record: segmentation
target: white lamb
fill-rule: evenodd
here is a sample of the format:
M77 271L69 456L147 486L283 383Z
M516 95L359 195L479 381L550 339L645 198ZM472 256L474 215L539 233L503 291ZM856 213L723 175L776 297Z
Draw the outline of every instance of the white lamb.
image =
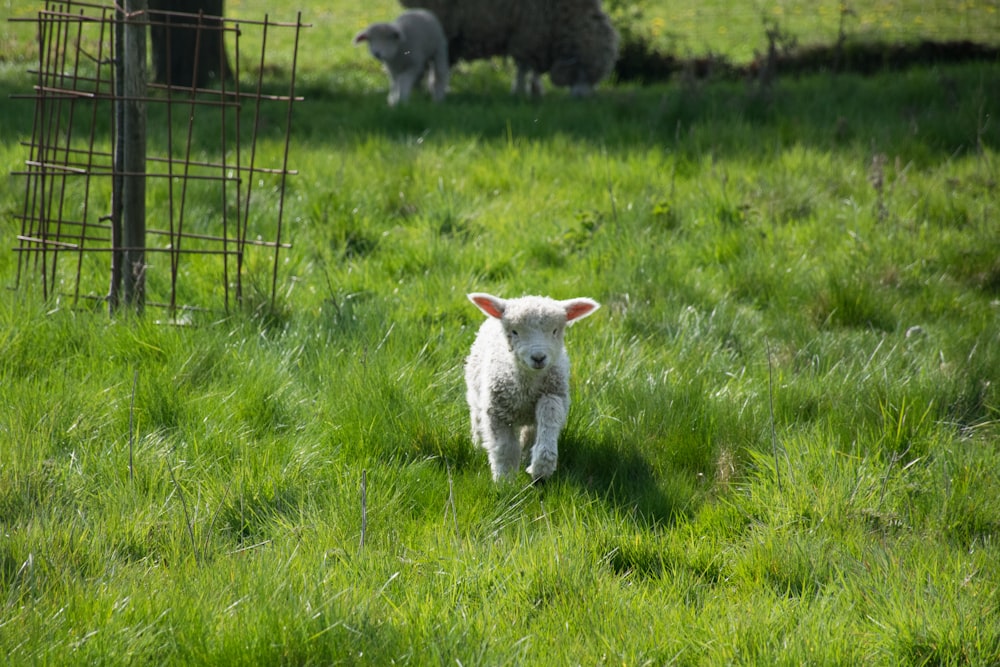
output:
M440 19L449 42L450 61L483 59L498 56L510 56L518 68L512 92L522 92L537 96L542 92L540 75L548 72L553 85L569 87L574 96L589 95L596 84L610 74L618 57L619 36L598 0L399 0L403 6L430 9Z
M473 441L487 450L494 480L499 480L515 472L524 453L530 448L531 458L527 471L534 481L545 479L556 470L558 456L557 439L566 421L569 405L569 361L563 341L565 327L594 312L600 305L588 297L559 301L547 297L529 296L507 300L482 293L472 293L468 298L489 317L479 330L466 362L465 371Z
M354 45L367 40L371 54L383 64L390 78L389 105L394 106L398 103L407 101L414 85L418 83L429 69L428 86L434 100L440 103L444 98L448 87L449 73L448 46L442 26L433 13L425 10L417 9L404 12L392 22L371 24L354 37Z

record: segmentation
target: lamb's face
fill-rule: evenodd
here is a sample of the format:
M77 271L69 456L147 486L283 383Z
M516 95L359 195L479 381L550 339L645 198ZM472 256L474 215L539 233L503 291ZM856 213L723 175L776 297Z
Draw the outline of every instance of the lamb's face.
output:
M371 25L363 34L364 36L359 35L356 41L367 41L369 50L373 57L383 62L393 59L399 51L402 38L400 31L396 26L385 23Z
M518 313L516 309L508 309L501 321L509 346L517 361L523 368L536 372L545 370L558 358L562 351L566 317L562 311L547 313L530 312L526 313Z
M572 323L593 313L599 306L598 302L585 297L559 301L544 297L530 296L507 300L484 293L470 293L469 298L483 313L499 322L510 350L520 367L532 372L544 371L564 357L563 338L565 328Z

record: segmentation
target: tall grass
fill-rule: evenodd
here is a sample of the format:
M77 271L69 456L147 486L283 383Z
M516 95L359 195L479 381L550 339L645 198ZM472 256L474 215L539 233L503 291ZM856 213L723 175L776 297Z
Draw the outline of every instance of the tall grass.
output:
M488 65L461 69L443 107L419 97L404 109L385 108L384 77L370 58L348 46L354 29L390 11L313 6L303 75L309 99L296 110L289 221L293 249L283 256L277 304L250 289L244 308L192 313L190 326L174 326L154 311L139 319L41 299L30 278L0 300L0 645L11 664L598 664L992 664L1000 653L1000 526L997 370L1000 366L1000 239L996 224L998 73L996 62L861 76L782 78L768 91L746 83L680 81L656 87L609 86L593 99L573 102L556 90L540 103L509 99L505 69ZM481 318L463 297L471 290L595 297L604 308L569 333L574 400L555 478L535 489L524 475L496 486L468 436L460 365ZM30 114L12 100L0 108L0 155L10 171L19 167ZM9 176L0 196L5 239L16 235L22 183ZM183 277L192 296L210 296L218 277L193 271ZM0 252L0 281L13 284L18 258ZM2 85L19 90L29 78L5 65ZM255 4L231 2L234 13L260 12Z
M780 48L792 42L800 46L829 45L837 42L860 43L879 41L891 43L913 43L922 40L947 41L968 40L996 45L1000 16L995 7L985 2L952 3L939 0L920 2L906 0L889 4L832 0L813 2L787 0L765 3L704 2L695 4L670 0L647 0L643 2L605 2L624 16L638 14L639 19L632 24L632 31L668 52L682 54L718 53L740 63L767 53L766 32L777 33Z

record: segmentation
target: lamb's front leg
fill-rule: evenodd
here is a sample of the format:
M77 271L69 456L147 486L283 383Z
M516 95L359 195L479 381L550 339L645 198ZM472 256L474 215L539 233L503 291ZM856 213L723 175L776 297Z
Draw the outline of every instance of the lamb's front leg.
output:
M559 435L566 422L567 414L567 402L565 397L551 394L544 394L539 400L536 406L536 438L532 453L531 462L527 471L535 481L547 478L553 474L557 466L558 454L557 444Z
M400 103L405 103L408 99L412 89L419 76L420 73L412 70L393 71L391 78L392 80L388 100L389 106L395 106Z
M520 446L513 426L491 417L489 431L484 439L483 446L487 449L494 481L498 481L514 472L518 467L520 460Z

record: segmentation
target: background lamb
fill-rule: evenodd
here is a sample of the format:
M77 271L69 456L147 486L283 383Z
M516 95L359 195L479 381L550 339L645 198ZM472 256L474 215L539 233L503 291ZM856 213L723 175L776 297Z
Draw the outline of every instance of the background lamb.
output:
M399 0L403 6L428 8L439 17L449 42L450 61L481 59L505 55L511 56L518 68L513 87L514 91L541 95L540 75L548 72L553 85L569 87L575 97L590 94L597 83L611 73L618 56L619 36L601 6L600 0Z
M447 40L438 19L431 12L417 9L403 12L396 20L388 23L373 23L353 37L354 45L367 40L371 54L383 63L390 78L389 105L393 106L408 99L413 86L421 80L429 68L428 86L435 101L442 101L446 94L449 76L449 66Z
M524 452L531 447L531 461L527 471L535 481L549 477L556 470L558 436L565 424L569 406L569 360L563 341L565 327L595 311L600 305L587 297L560 301L545 297L529 296L508 300L481 293L469 294L470 300L488 316L479 331L466 361L465 372L473 441L487 450L494 480L499 480L515 471Z

